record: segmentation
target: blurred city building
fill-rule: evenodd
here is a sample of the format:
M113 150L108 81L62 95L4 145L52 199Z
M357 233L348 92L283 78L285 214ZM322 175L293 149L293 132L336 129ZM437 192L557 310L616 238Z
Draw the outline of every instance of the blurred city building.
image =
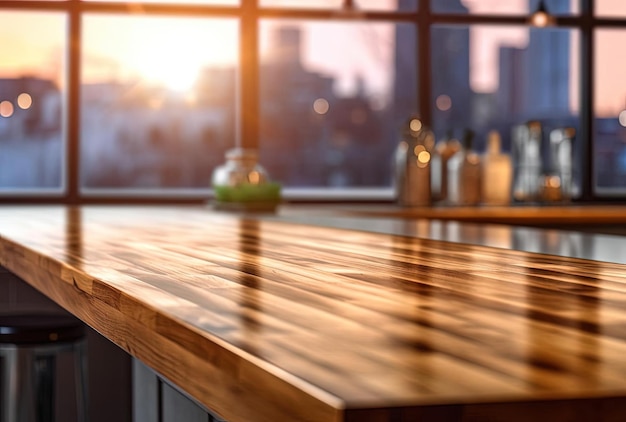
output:
M399 137L399 128L409 116L418 112L417 49L415 27L404 23L395 25L391 44L386 46L392 53L392 84L385 102L371 95L364 77L356 77L356 89L347 94L336 89L338 75L309 68L303 58L304 25L279 24L270 31L271 54L261 60L259 85L260 161L272 177L290 187L389 187L391 183L391 156ZM225 65L203 68L191 94L180 94L139 81L119 80L113 74L109 82L81 84L81 125L80 142L81 186L89 188L209 188L212 170L224 161L224 152L235 145L239 133L239 103L239 67ZM510 148L511 127L529 120L541 120L546 138L552 128L570 126L579 129L578 105L573 105L572 52L577 46L572 29L528 28L528 41L526 46L511 46L502 41L498 47L497 86L492 92L473 92L471 85L471 27L466 25L436 25L431 28L431 92L432 124L438 139L451 129L458 135L467 127L477 132L476 148L482 151L485 134L494 128L501 132L504 151ZM61 187L64 162L64 92L52 80L25 76L0 79L0 188ZM606 188L626 186L626 116L621 124L617 118L596 119L594 139L597 185ZM439 0L448 13L465 14L470 12L461 0ZM570 0L554 0L549 3L551 13L568 13ZM398 11L412 10L413 0L398 0Z

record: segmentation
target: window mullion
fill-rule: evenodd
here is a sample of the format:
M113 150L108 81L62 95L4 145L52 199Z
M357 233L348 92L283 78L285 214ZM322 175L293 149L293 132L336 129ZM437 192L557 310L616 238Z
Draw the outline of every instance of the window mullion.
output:
M418 46L416 53L417 57L418 73L418 97L419 113L422 120L427 126L432 126L431 95L432 80L431 57L431 32L432 18L429 1L420 2L420 7L418 15L418 25L416 33L418 34L417 46Z
M587 201L593 199L595 195L594 146L593 148L594 128L594 27L593 23L594 15L594 0L581 0L581 15L582 19L581 32L580 60L581 78L581 120L580 133L578 138L581 143L582 184L581 189L581 201Z
M71 1L68 15L67 78L67 102L65 119L66 123L66 148L65 155L66 159L65 194L66 201L71 204L76 204L80 202L80 184L79 180L80 166L80 93L81 71L80 67L82 42L81 35L81 25L82 17L78 1Z
M258 0L242 0L242 10L240 22L240 61L239 108L237 145L244 148L258 148L259 140L259 50L258 41L259 15Z

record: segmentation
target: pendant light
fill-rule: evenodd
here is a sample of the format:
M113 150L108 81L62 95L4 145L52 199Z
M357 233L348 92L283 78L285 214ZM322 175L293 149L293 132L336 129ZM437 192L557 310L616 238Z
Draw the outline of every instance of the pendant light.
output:
M364 14L355 3L354 0L344 0L341 9L335 12L335 16L342 19L346 18L351 19L358 19L363 18Z
M343 10L346 11L352 11L355 9L353 0L344 0L343 5Z
M530 15L529 20L529 24L536 27L547 27L555 25L555 17L549 13L546 7L544 0L540 0L537 8L535 12Z

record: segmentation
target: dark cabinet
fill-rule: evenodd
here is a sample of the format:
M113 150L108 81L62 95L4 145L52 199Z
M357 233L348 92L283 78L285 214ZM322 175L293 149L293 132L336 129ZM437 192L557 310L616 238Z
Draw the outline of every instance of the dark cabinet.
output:
M133 359L133 391L134 395L133 416L133 422L176 422L180 421L193 422L224 422L223 420L196 402L137 359Z

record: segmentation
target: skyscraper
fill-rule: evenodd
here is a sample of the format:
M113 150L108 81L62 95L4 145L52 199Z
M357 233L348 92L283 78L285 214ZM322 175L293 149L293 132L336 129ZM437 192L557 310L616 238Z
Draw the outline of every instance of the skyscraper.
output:
M536 28L529 28L529 41L525 48L502 46L500 50L499 88L497 94L497 102L499 109L499 118L513 119L519 123L529 119L562 118L570 116L570 65L571 33L568 29ZM567 13L570 8L570 0L554 0L549 3L549 13L562 14ZM529 12L533 10L536 2L529 0Z
M570 96L570 30L561 28L555 29L531 28L530 31L525 66L527 94L525 108L529 112L543 113L549 116L561 116L569 114ZM568 13L570 6L570 0L552 0L550 4L550 13Z
M408 24L396 24L395 32L394 83L392 104L393 110L393 123L394 127L399 129L409 116L418 112L418 81L416 73L418 50L417 52L416 31L415 26ZM408 0L398 0L398 11L410 11L414 10L414 1Z
M472 94L469 81L470 34L468 26L452 25L439 25L431 27L431 49L430 60L432 72L431 87L431 97L428 102L433 110L433 128L438 135L442 135L447 130L453 128L463 129L469 125ZM420 53L416 51L414 27L398 25L396 32L396 46L394 103L397 110L417 109L417 81L415 75L408 75L407 70L414 70L417 66L407 66L408 60L415 60ZM467 14L468 10L460 0L438 0L438 9L457 14ZM400 11L413 10L414 2L399 0L398 7ZM399 124L409 116L399 116L395 113L396 120ZM437 107L437 99L445 99L443 107Z

